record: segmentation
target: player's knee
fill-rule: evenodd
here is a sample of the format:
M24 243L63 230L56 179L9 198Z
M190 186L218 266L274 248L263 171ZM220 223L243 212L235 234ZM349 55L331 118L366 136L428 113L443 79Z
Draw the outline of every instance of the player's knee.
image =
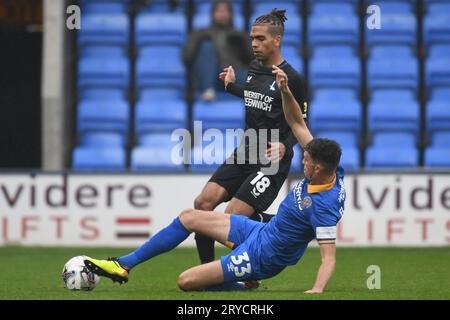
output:
M210 211L214 209L216 207L217 203L212 199L203 195L199 195L194 201L194 208L196 209Z
M194 214L196 210L194 209L189 209L184 209L179 216L179 218L184 227L190 231L193 231L193 227L195 220L195 216Z
M178 279L177 283L180 289L184 291L191 291L195 289L195 283L194 279L190 276L188 272L184 271L178 278Z

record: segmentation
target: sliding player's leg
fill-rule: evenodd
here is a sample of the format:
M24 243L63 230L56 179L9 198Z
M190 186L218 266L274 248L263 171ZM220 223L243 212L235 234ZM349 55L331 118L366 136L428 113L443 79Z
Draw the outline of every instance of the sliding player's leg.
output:
M197 291L206 289L210 287L219 285L223 283L224 281L222 266L220 261L218 260L212 262L193 267L185 271L179 276L178 280L178 284L179 288L185 291Z
M251 220L244 216L233 215L229 215L229 221L227 237L223 238L224 234L221 232L225 229L217 225L216 230L220 230L220 234L210 234L216 239L234 250L231 253L221 258L220 261L216 261L194 267L182 273L179 278L178 283L181 289L187 291L196 290L219 291L251 290L258 288L258 282L248 280L254 280L254 270L259 270L257 255L255 248L257 242L252 240L257 236L258 230L265 225ZM199 218L198 222L202 223Z
M131 269L140 264L158 255L171 250L178 246L182 242L193 232L197 232L205 235L224 244L225 246L230 228L230 216L224 213L187 209L182 212L170 225L161 230L140 247L136 250L129 254L118 258L114 258L107 260L101 260L90 258L85 259L86 267L98 275L108 277L117 282L124 283L128 281L128 275Z

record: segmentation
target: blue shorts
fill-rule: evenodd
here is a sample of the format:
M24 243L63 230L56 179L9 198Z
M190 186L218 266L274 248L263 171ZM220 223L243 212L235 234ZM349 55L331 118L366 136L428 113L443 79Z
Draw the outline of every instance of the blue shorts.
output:
M262 245L258 240L259 231L266 225L263 223L254 221L244 216L236 215L232 214L230 220L231 224L227 241L233 244L233 250L230 254L221 257L221 262L224 275L224 282L230 282L265 279L272 277L282 271L285 267L276 267L272 268L261 265L260 252L264 249Z

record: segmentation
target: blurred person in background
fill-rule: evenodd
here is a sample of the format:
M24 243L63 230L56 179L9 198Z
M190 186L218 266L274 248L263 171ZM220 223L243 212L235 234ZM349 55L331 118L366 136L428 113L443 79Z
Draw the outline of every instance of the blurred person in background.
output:
M232 4L227 0L217 0L213 2L211 16L212 18L210 27L192 31L189 37L183 53L183 58L185 63L192 67L194 85L196 92L201 92L201 99L205 101L211 101L216 99L216 90L223 90L223 84L217 78L217 74L226 67L231 65L234 66L238 83L243 83L247 74L247 70L250 63L253 58L252 48L247 34L234 29L233 22L233 11Z

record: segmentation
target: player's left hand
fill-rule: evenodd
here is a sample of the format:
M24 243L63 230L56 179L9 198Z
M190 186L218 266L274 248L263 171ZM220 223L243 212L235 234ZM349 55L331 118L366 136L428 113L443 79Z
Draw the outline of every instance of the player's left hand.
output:
M315 289L310 289L312 290L308 290L303 293L307 294L319 294L323 293L323 291Z
M266 158L268 158L272 163L276 163L280 161L284 156L286 152L286 148L284 144L280 142L269 142L269 147L266 151Z

